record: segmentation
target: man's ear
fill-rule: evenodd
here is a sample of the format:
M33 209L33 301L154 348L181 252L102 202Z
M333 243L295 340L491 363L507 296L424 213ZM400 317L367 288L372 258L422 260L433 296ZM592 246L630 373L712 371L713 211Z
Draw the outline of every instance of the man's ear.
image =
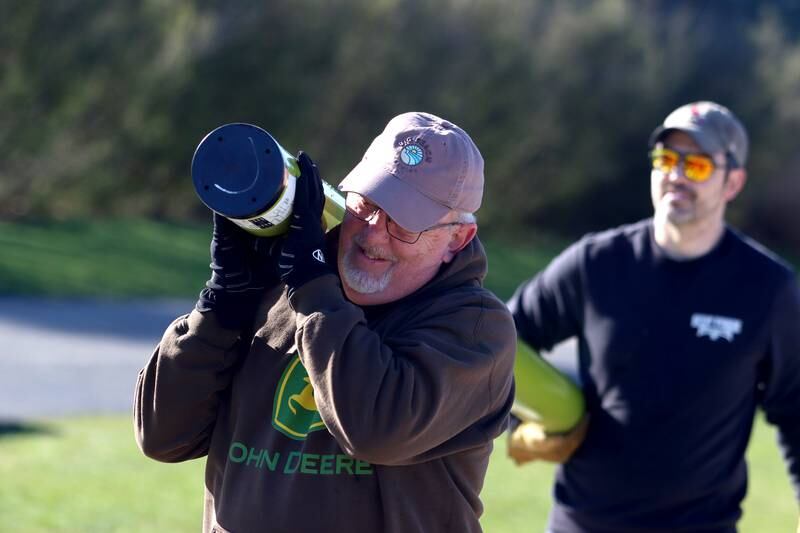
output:
M473 223L467 223L456 226L456 230L452 232L450 241L447 250L443 259L443 262L447 263L451 262L455 255L470 243L477 233L477 224Z
M743 188L747 179L747 174L745 169L741 168L737 168L729 171L727 179L724 186L724 195L726 202L730 202L736 198Z

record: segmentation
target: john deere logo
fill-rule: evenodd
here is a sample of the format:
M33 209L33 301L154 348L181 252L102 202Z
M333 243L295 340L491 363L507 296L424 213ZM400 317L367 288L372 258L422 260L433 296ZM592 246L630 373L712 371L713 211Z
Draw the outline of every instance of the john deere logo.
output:
M408 144L402 148L400 155L401 161L407 165L411 166L415 166L421 163L425 157L425 153L422 147L417 144Z
M273 427L285 435L296 440L304 440L310 432L324 429L324 425L318 412L314 398L314 392L306 371L297 354L292 359L281 377L274 397L272 423Z

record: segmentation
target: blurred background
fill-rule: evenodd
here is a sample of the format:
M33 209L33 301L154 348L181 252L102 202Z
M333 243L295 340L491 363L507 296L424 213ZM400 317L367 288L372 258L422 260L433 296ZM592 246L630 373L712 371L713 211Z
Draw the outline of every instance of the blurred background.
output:
M207 221L208 213L190 187L189 168L194 148L208 131L226 122L247 121L267 129L290 151L305 149L317 160L327 180L335 184L358 162L368 144L395 113L422 109L454 120L472 135L486 159L487 193L480 217L485 234L524 237L540 232L574 238L584 232L643 218L649 214L647 137L672 108L692 100L711 99L729 107L745 122L751 136L750 183L731 211L734 223L781 250L800 246L800 201L798 135L800 131L800 4L790 0L729 0L725 2L677 0L446 1L398 0L145 1L64 0L57 2L3 0L0 36L0 211L4 220L58 220L129 216L175 221Z
M332 185L342 179L393 115L412 110L432 112L459 124L473 137L485 157L487 183L479 219L491 266L487 285L505 299L522 279L532 275L568 243L586 233L650 216L648 135L673 108L693 100L713 100L731 108L742 120L750 133L749 183L729 209L730 221L798 265L800 253L800 3L793 0L289 0L212 2L203 0L60 0L56 2L0 0L0 479L0 514L19 531L192 531L199 530L203 461L167 466L145 460L134 445L129 411L136 374L172 317L189 309L208 275L209 211L194 194L189 169L195 147L210 130L229 122L251 122L271 132L288 151L308 150ZM516 470L505 457L502 438L496 448L483 496L487 511L482 521L487 533L540 530L547 514L552 468L544 464ZM741 531L788 531L795 527L796 505L770 429L759 419L748 455L753 476Z

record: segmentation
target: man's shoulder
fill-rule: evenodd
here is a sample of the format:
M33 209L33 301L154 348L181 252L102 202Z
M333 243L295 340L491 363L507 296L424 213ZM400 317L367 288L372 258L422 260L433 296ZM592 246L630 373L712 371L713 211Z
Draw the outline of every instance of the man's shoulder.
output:
M406 299L397 303L389 317L383 321L380 327L385 335L396 337L400 332L406 339L423 331L436 331L439 342L451 342L465 348L469 347L484 346L478 352L490 355L494 358L513 358L514 352L515 330L513 317L504 302L493 292L477 283L464 283L421 292L413 298Z
M509 314L506 305L493 291L479 283L465 283L458 285L453 285L431 293L427 298L414 302L414 306L421 312L430 312L437 315L448 308L452 311L475 307L479 307L486 311L495 311L505 314Z
M734 244L736 252L745 263L744 266L766 276L780 278L794 279L796 276L795 268L785 259L775 252L763 244L748 236L732 228L727 228Z
M476 279L462 279L457 281L453 279L451 283L441 283L432 284L412 297L399 302L398 310L411 322L430 321L448 323L452 326L474 328L477 323L488 319L497 326L504 322L513 325L513 319L504 301L492 291Z
M615 254L640 248L648 241L652 226L652 219L648 218L637 222L622 225L597 232L586 233L574 246L581 248L591 257L601 256L609 252Z
M591 272L593 277L606 278L615 276L621 266L633 262L638 262L649 245L652 223L650 218L640 221L586 234L558 254L549 264L546 270L539 273L536 278L544 279L546 284L559 283L565 280L574 280Z

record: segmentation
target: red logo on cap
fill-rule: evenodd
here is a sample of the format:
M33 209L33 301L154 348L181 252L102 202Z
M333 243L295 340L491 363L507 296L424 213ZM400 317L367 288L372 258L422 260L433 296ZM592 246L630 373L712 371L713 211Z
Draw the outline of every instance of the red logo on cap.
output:
M693 104L690 109L691 115L691 121L699 125L700 125L704 122L706 117L703 113L700 106L696 104Z

